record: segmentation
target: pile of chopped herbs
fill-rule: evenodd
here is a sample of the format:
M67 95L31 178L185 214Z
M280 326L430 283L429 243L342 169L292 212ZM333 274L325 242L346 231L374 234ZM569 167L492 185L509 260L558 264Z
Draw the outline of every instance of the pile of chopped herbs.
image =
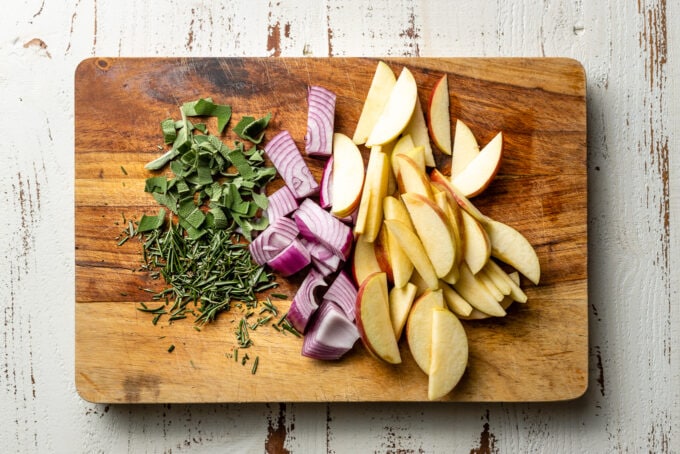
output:
M172 322L193 315L198 325L213 321L219 313L230 309L233 302L257 305L256 294L276 286L273 275L252 261L247 244L254 232L264 230L268 225L268 218L262 215L268 204L264 188L276 175L275 167L266 166L262 149L258 148L272 114L260 118L244 117L233 130L240 139L229 146L220 137L231 119L231 106L215 104L209 97L181 105L179 120L167 119L161 122L164 141L169 148L166 153L144 166L153 171L170 170L170 174L156 175L146 179L145 190L162 206L157 215L143 215L135 227L127 230L119 244L136 235L143 243L143 267L156 279L162 277L170 287L153 294L153 299L161 302L158 308L140 304L139 310L153 314L154 325L164 315ZM217 135L212 134L205 123L193 123L188 117L217 117Z

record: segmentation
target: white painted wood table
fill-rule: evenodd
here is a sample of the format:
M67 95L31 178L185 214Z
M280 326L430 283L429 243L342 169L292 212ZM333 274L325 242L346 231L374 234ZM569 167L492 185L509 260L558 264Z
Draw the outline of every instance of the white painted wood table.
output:
M585 2L581 0L413 1L234 2L186 1L76 1L18 0L5 4L0 19L0 96L4 113L0 129L0 204L3 214L0 224L0 448L3 452L470 452L680 452L680 326L678 266L680 262L680 199L670 197L680 190L680 163L671 159L678 146L678 97L680 12L676 3L656 0ZM587 74L589 212L589 387L584 396L571 402L534 404L331 404L99 405L81 400L74 386L74 71L80 60L92 56L560 56L580 60Z

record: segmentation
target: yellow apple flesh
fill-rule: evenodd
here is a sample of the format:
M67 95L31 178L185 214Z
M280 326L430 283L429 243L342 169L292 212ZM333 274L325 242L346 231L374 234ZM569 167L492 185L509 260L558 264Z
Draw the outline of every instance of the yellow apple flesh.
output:
M361 152L351 139L345 135L340 133L335 133L333 137L333 176L331 190L332 210L332 214L339 218L343 218L350 215L358 206L361 196L363 186L364 164Z
M495 220L489 219L484 226L489 236L491 244L491 255L510 265L535 284L539 283L541 270L538 257L533 247L523 235L515 229L505 224Z
M373 274L367 277L359 288L356 301L356 319L357 327L363 343L369 352L374 356L391 364L400 364L401 360L399 349L390 318L389 303L386 275L382 272Z
M429 137L428 128L419 98L417 98L414 112L409 123L403 133L410 135L415 146L422 146L424 151L425 164L429 167L435 167L436 163L435 163Z
M502 133L498 133L462 171L456 176L452 178L452 185L462 192L468 198L473 197L484 191L495 177L500 167L502 159L503 143L503 138Z
M393 88L396 83L396 76L386 63L380 61L377 66L367 95L353 136L353 140L357 145L364 144L383 111L388 101Z
M407 283L406 285L400 288L394 286L390 291L389 295L390 311L390 316L395 336L398 340L400 338L408 317L411 308L416 296L417 287L411 283Z
M446 309L436 307L432 312L432 326L431 357L428 381L428 400L434 400L439 399L447 395L456 387L466 370L469 356L467 336L463 326L456 316Z
M451 167L451 177L454 178L460 174L468 165L470 162L476 158L480 151L478 143L474 135L468 126L461 120L456 121Z
M416 82L411 72L404 66L391 92L388 100L381 114L373 128L366 142L367 147L384 144L393 140L407 127L415 108L417 96L417 87Z
M491 252L491 246L489 237L484 227L465 211L461 211L461 215L465 240L464 251L464 259L473 274L477 274L486 264L489 259Z
M447 75L443 75L434 86L429 100L428 111L430 136L439 150L448 155L452 155L451 138L451 122L449 108L450 102Z
M427 284L428 288L433 289L437 289L439 284L439 279L419 237L407 224L396 220L385 220L384 223L395 238L403 250L408 256L419 274Z
M409 349L416 363L425 374L429 374L431 358L432 334L432 311L436 308L444 308L444 302L441 290L427 291L414 301L407 321L406 330L406 336Z

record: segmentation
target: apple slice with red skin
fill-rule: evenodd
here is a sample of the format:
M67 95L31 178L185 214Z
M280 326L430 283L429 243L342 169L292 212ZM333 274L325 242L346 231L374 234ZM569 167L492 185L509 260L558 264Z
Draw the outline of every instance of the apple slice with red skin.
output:
M477 157L480 151L478 143L474 135L468 126L462 121L459 118L456 122L451 165L451 177L452 179L459 175L468 165L472 161Z
M417 85L413 75L407 67L404 67L401 72L391 92L388 100L380 116L374 126L366 142L367 147L384 144L392 141L397 138L402 131L406 128L411 118L415 108L417 97Z
M386 276L384 272L370 274L363 282L358 290L356 302L356 325L363 343L371 355L393 365L401 363L401 356L390 318L388 289Z
M432 90L428 105L428 123L430 135L433 141L439 150L448 155L452 155L451 138L451 121L449 109L450 102L449 98L448 79L445 73L436 83Z
M351 139L345 135L340 133L333 134L333 157L332 172L333 172L331 193L332 205L331 213L338 218L343 218L349 216L357 207L360 201L363 187L363 178L357 178L357 176L364 175L364 162L360 151Z
M444 308L444 301L441 290L428 290L414 301L406 325L406 336L408 345L411 353L416 363L425 374L429 374L431 358L432 336L432 310L435 308Z
M354 249L352 259L352 272L355 282L359 286L371 274L382 271L376 256L375 245L376 244L365 241L362 235L359 235L355 240Z
M498 133L480 152L462 171L455 176L452 175L452 185L455 187L468 198L478 195L484 191L495 177L499 170L501 165L503 152L503 137L502 133Z

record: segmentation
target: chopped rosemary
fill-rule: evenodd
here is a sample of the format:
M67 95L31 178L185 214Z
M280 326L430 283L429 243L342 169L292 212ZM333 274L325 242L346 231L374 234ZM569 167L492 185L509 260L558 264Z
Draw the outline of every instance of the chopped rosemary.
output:
M259 356L257 356L254 361L253 364L251 371L251 373L254 375L256 373L259 362Z
M170 353L174 351L175 349L175 345L173 344L171 344L168 349L168 353Z

